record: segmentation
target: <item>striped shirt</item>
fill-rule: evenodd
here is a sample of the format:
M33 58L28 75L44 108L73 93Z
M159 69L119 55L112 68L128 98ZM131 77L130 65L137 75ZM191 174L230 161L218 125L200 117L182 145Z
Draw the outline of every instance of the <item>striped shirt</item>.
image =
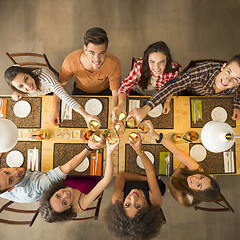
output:
M201 96L213 96L234 95L233 108L240 109L240 86L236 86L230 89L225 90L218 93L216 93L213 87L214 82L216 77L221 71L222 63L212 62L204 62L193 68L190 68L187 72L172 80L165 84L163 88L158 92L150 98L150 99L146 104L152 109L161 103L164 103L165 99L170 95L181 91L186 89L189 90L195 94Z
M142 94L143 95L150 95L144 89L144 91L138 86L138 82L139 82L141 77L141 73L143 58L141 57L142 58L137 58L134 63L134 67L133 68L127 77L122 83L118 91L118 94L123 93L127 96L133 87L133 90L138 92ZM158 91L163 87L165 83L172 79L176 78L179 75L180 71L180 67L178 70L172 73L167 73L163 72L156 80L156 88L155 86L156 91ZM172 62L172 66L173 68L177 67L178 64L176 62ZM152 74L151 73L150 76L150 80L152 76Z
M36 96L45 95L52 92L56 94L57 96L74 110L77 111L78 108L81 107L79 103L78 103L71 97L69 95L61 85L58 81L56 76L49 70L45 68L41 68L43 69L40 69L40 75L38 75L38 76L40 83L40 89L33 93L29 93L28 96L32 97ZM36 70L36 73L38 73L39 69Z

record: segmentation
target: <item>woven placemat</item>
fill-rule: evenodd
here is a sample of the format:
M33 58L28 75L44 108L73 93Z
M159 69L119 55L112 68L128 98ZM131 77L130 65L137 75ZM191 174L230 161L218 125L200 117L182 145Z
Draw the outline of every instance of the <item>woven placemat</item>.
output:
M38 97L26 97L21 99L22 100L24 100L30 103L31 107L31 111L29 115L27 117L23 118L19 118L15 115L13 110L14 106L16 103L17 102L11 99L13 98L6 98L7 100L7 107L6 118L14 122L18 128L41 128L41 116L42 102L42 98Z
M140 168L137 164L136 160L137 158L137 154L129 144L125 144L125 171L130 172L141 175L146 175L146 173L144 169ZM160 156L160 152L169 152L169 150L162 145L160 144L143 144L143 147L144 151L148 151L153 154L154 158L154 168L156 175L160 175L159 172L159 166ZM173 160L173 156L171 152L170 153L170 175L172 174L173 170L173 163L172 165Z
M171 110L170 111L166 116L166 114L162 114L158 117L154 118L147 115L144 120L151 120L155 129L173 129L174 127L174 104L173 104L174 99L171 99L170 106ZM150 99L145 97L137 98L133 98L129 97L126 102L126 111L128 114L129 110L129 100L140 100L140 107L143 107L146 101ZM129 128L128 126L125 127Z
M87 125L83 117L78 113L73 110L72 113L72 120L63 120L63 122L61 122L59 127L66 128L87 128ZM106 129L108 128L108 124L109 104L109 98L105 97L100 97L96 98L102 103L102 110L100 114L96 116L100 119L101 123L101 129ZM74 97L72 96L74 100L75 100L84 108L87 101L94 98L86 97ZM61 109L60 111L60 117L61 115Z
M83 151L87 144L81 143L54 143L53 162L53 168L63 165L69 161L76 155ZM90 163L89 161L89 166L84 172L80 172L73 170L67 175L80 176L90 176ZM90 162L91 159L91 155L90 154L87 156ZM103 169L103 166L100 168Z
M207 122L212 121L211 114L212 110L216 107L222 107L226 110L228 115L227 118L226 123L233 127L236 127L236 121L232 120L233 108L233 98L231 97L199 97L195 98L190 98L190 107L191 115L190 113L191 119L191 127L194 128L202 128ZM191 100L201 100L202 104L202 120L196 122L196 124L194 124L192 117Z
M224 159L223 152L219 153L213 153L206 150L207 151L207 155L205 159L203 161L199 162L199 164L207 173L212 174L229 174L224 172ZM235 143L231 149L234 153L234 164L235 174L236 172L236 160L235 147ZM191 143L189 145L189 151L190 153L190 149L197 144ZM232 174L234 173L229 173Z
M0 159L0 168L7 168L9 167L6 162L6 158L8 154L9 153L14 150L20 151L23 154L24 158L24 162L22 166L21 167L27 168L27 161L28 149L33 149L36 147L39 151L38 150L39 156L38 154L39 164L39 171L41 171L41 166L42 148L42 142L40 141L18 141L15 147L8 152L4 153Z

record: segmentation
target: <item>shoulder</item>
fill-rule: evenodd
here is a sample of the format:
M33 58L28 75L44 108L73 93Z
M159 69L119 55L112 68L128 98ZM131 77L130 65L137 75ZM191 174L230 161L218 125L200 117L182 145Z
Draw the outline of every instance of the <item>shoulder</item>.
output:
M83 49L80 49L76 50L67 55L67 56L64 61L71 61L78 60L80 56L83 51Z
M120 65L120 60L113 54L109 52L107 52L106 59L106 63Z
M194 68L200 71L202 70L211 71L213 70L214 71L217 69L221 69L222 65L223 65L222 63L210 61L205 61L207 62L200 63Z

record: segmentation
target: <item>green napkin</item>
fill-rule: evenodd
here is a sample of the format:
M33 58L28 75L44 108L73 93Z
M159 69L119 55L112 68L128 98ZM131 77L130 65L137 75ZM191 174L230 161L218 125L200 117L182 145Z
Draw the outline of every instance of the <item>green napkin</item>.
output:
M195 104L196 120L197 121L203 120L202 119L202 104L201 100L195 100L191 99L191 107L192 117L192 121L194 121L194 104ZM198 113L200 116L200 118L198 118ZM198 110L199 107L199 112ZM197 106L198 104L198 108Z
M159 167L159 174L161 174L166 175L167 173L167 163L165 159L165 155L167 155L171 153L169 152L160 152Z

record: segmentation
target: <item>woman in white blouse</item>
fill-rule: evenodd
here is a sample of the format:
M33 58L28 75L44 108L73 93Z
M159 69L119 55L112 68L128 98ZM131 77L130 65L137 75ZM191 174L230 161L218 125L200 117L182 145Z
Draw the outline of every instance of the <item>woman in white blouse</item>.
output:
M58 81L56 76L48 69L44 68L30 68L18 66L15 65L10 67L6 70L4 75L6 81L11 88L14 92L12 95L13 100L17 101L23 96L28 96L32 97L36 96L45 95L53 92L74 110L83 116L89 128L89 122L92 120L97 120L100 124L100 120L96 116L88 114L83 108L71 97L69 95L63 88ZM58 121L56 124L60 123L59 119L56 120ZM50 117L51 121L52 119L51 115Z

